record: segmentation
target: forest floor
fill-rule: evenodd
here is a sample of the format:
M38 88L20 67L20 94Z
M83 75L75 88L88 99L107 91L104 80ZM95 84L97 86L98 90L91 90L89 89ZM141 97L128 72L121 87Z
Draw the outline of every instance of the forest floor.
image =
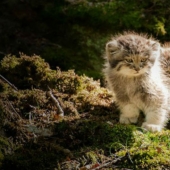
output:
M20 170L31 170L29 169L39 170L118 170L116 169L127 170L138 169L143 170L170 169L170 138L169 123L163 131L155 133L149 132L139 126L144 118L142 114L137 125L122 125L118 123L119 114L115 102L114 96L105 88L100 86L100 82L88 77L84 75L80 76L75 74L73 70L66 71L62 71L58 68L55 70L51 70L48 64L43 59L38 56L29 57L22 54L19 58L12 56L7 56L0 62L0 120L1 124L0 135L0 168L3 170L9 170L13 169Z

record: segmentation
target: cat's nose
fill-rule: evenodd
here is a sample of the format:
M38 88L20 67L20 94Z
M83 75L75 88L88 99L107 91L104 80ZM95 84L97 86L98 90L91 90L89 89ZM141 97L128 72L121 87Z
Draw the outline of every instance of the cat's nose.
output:
M139 72L138 71L141 69L139 67L135 67L135 71Z

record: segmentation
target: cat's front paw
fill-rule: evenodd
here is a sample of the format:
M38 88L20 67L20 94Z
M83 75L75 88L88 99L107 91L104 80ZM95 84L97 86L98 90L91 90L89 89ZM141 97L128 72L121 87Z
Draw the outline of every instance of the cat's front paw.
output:
M119 121L121 124L126 124L137 123L138 117L125 117L121 115Z
M160 132L162 130L162 126L161 125L149 124L145 122L142 124L142 128L143 128L152 132Z

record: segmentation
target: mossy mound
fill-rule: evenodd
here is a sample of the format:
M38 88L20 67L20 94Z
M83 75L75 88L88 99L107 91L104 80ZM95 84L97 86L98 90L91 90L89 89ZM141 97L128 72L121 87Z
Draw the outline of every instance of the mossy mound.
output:
M119 169L123 168L138 169L152 169L169 168L170 164L169 160L170 134L170 130L165 130L159 133L154 133L147 132L136 125L120 125L118 122L119 114L112 95L108 90L100 86L100 82L88 77L84 75L80 76L75 74L73 70L63 72L58 68L55 70L51 70L48 64L38 56L29 57L22 54L19 58L12 56L7 56L1 61L0 70L0 109L1 121L0 156L0 165L1 169L34 169L38 170L42 169L46 170L53 169L63 170L67 169L71 170L78 169L82 170L95 169Z
M35 88L33 87L42 88L46 88L48 83L48 85L51 85L55 83L56 82L52 82L56 79L54 79L56 76L56 72L53 70L51 70L48 63L44 62L44 59L40 58L40 57L35 55L31 57L27 56L23 54L20 54L20 56L18 59L17 57L8 55L9 56L4 57L1 61L0 71L2 75L13 83L20 89Z

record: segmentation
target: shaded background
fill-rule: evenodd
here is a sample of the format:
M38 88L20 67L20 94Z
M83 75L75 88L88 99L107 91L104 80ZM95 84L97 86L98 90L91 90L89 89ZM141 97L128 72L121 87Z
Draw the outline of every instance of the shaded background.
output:
M169 41L170 39L170 4L168 0L149 0L145 1L141 0L63 0L0 0L0 59L1 59L8 54L19 56L19 51L31 56L31 55L35 54L39 55L48 62L54 70L58 66L63 70L74 69L77 74L85 74L96 79L101 78L101 72L103 61L102 56L104 52L105 43L109 40L112 35L127 30L131 30L151 34L162 42Z

